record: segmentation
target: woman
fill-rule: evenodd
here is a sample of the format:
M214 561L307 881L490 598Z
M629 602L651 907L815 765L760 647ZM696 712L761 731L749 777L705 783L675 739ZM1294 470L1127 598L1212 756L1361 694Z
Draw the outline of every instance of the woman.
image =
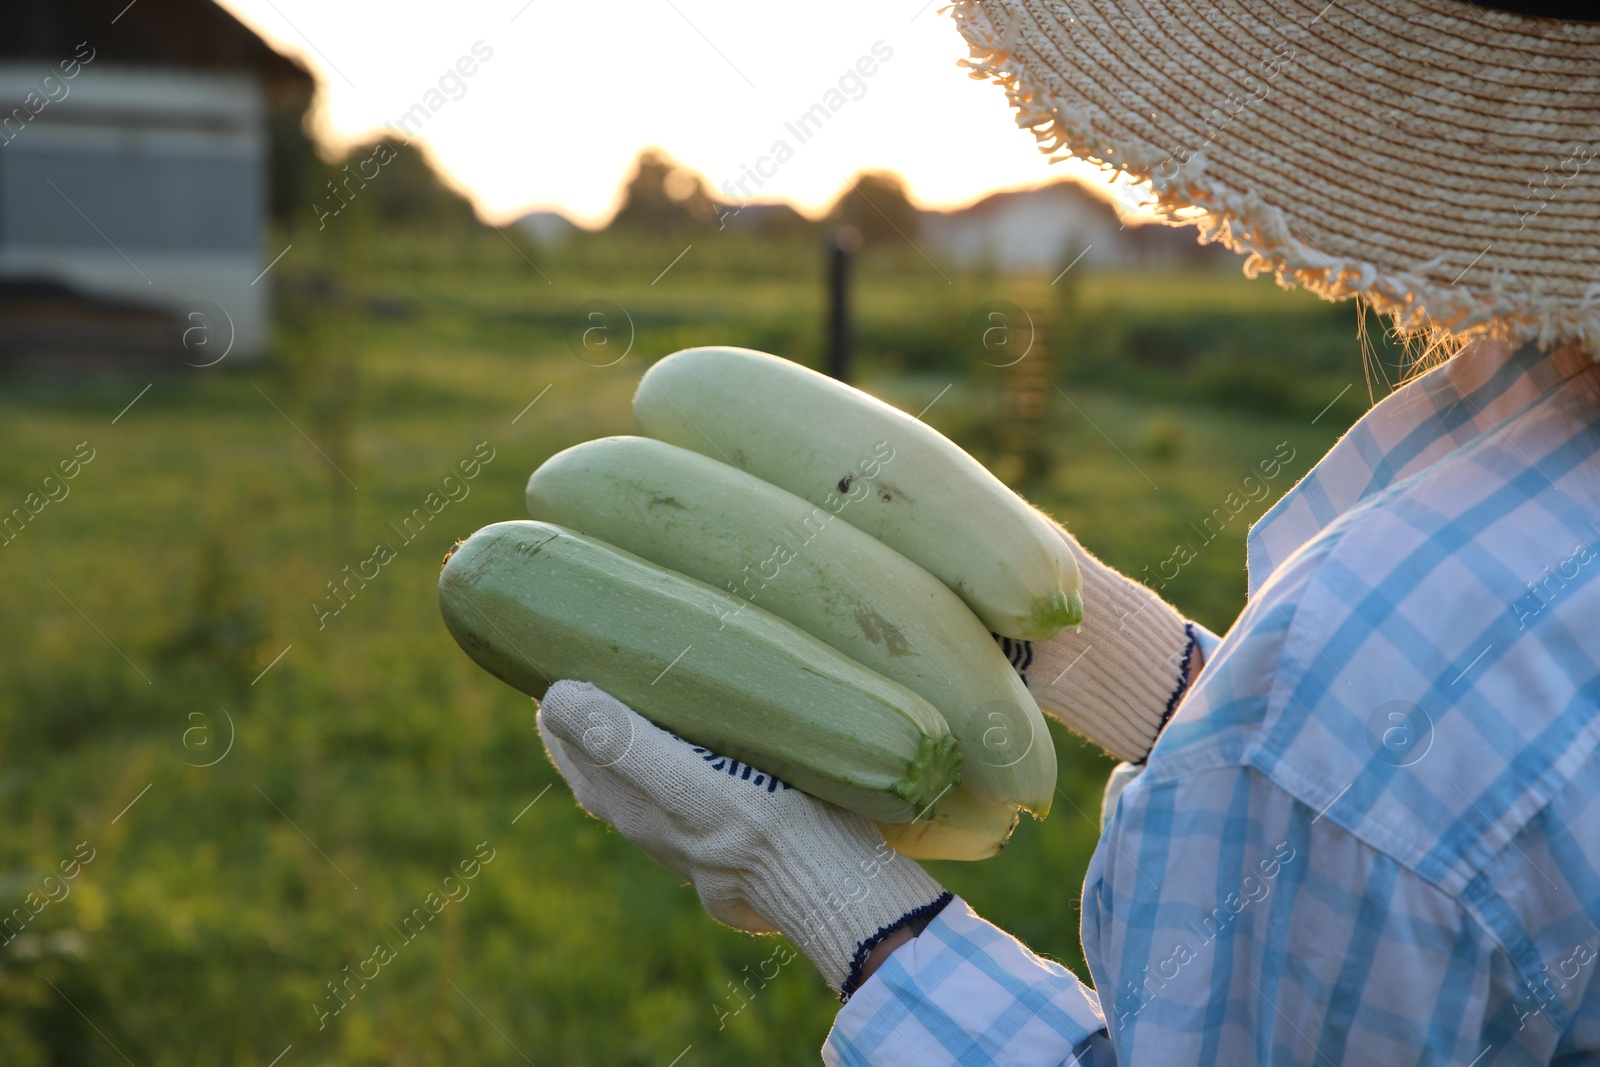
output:
M548 748L584 806L693 882L713 916L742 929L788 933L846 1000L823 1053L827 1062L918 1064L1529 1064L1600 1057L1600 579L1600 300L1600 163L1600 24L1561 20L1556 6L1384 0L1202 4L1176 0L1031 0L1003 6L961 0L955 10L977 75L998 81L1046 151L1089 157L1151 182L1163 208L1252 258L1246 266L1335 299L1359 295L1453 356L1377 404L1250 532L1248 607L1220 640L1080 548L1087 618L1079 631L1011 652L1043 708L1125 760L1108 791L1106 830L1085 880L1082 937L1094 989L985 922L912 863L889 852L869 822L791 790L760 790L586 684L552 686L538 720Z

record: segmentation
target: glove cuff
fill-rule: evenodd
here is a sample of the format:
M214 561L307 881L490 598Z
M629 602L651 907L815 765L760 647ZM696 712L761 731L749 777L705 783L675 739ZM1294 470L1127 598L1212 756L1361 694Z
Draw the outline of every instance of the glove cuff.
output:
M913 937L917 934L955 898L952 892L945 890L934 900L907 913L899 919L881 927L874 933L859 943L851 960L848 972L839 990L841 1002L847 1002L860 986L862 970L871 951L892 934L906 927L913 927Z
M767 866L752 883L762 888L763 901L752 900L756 911L771 918L778 927L813 962L829 986L847 998L860 983L860 971L870 950L895 930L937 912L951 896L913 860L898 854L880 840L876 851L850 849L837 855L815 855L817 851L832 851L833 844L850 841L844 834L815 834L807 841L813 852L809 863L797 864L793 855ZM854 818L841 810L829 816Z
M1126 762L1142 763L1187 687L1187 676L1197 638L1190 624L1152 590L1112 569L1075 544L1082 578L1085 619L1078 629L1032 645L1033 662L1025 674L1028 686L1041 708Z

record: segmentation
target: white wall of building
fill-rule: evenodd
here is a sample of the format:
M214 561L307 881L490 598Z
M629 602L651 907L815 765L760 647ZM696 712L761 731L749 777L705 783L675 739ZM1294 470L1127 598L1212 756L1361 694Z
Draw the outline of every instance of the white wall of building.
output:
M268 262L262 240L267 218L267 145L264 102L258 84L246 75L118 68L100 61L84 66L73 80L54 79L48 87L55 98L41 105L40 77L50 69L24 63L0 65L0 277L57 280L94 295L176 311L209 304L222 309L233 330L232 359L250 359L264 352L269 322L271 276L259 277Z

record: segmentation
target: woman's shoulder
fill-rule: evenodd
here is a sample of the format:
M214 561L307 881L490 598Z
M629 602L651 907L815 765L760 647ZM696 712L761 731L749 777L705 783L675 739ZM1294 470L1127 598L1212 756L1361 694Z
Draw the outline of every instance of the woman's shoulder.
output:
M1600 369L1589 356L1566 349L1544 353L1532 344L1511 352L1503 343L1487 342L1471 344L1449 361L1408 382L1374 405L1290 491L1280 498L1250 530L1248 565L1252 594L1278 565L1333 523L1401 487L1438 483L1433 476L1458 468L1462 453L1505 445L1520 435L1581 433L1600 417ZM1517 442L1514 461L1528 457L1528 446ZM1533 444L1534 455L1546 446Z
M1235 762L1258 769L1298 799L1441 886L1461 887L1555 796L1572 786L1600 792L1600 439L1579 412L1557 401L1530 409L1417 473L1365 498L1289 555L1259 587L1151 756L1150 774L1180 774L1207 761Z

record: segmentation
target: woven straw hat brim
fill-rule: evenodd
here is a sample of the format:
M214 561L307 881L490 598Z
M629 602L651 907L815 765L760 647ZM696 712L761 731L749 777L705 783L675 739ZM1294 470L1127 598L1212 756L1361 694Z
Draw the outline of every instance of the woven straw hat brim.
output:
M1168 221L1197 224L1202 238L1248 254L1246 273L1272 272L1284 286L1302 285L1332 300L1363 293L1404 330L1463 337L1484 335L1551 346L1573 340L1600 353L1600 26L1515 15L1445 0L1213 0L957 0L950 8L970 48L972 77L996 80L1047 156L1088 159L1150 183Z

